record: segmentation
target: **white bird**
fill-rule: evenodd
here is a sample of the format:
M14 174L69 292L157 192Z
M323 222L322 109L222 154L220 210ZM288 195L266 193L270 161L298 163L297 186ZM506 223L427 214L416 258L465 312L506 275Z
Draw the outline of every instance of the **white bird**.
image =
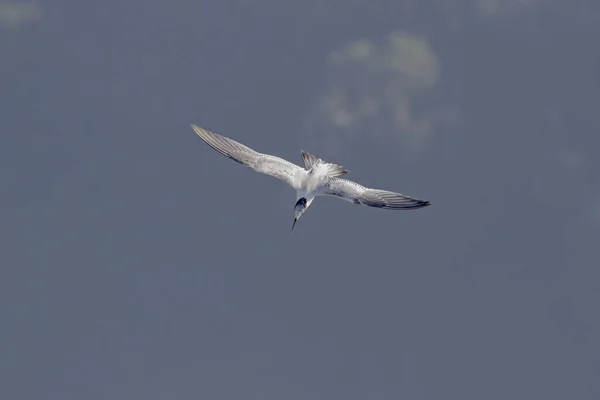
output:
M235 141L192 124L192 128L201 139L218 152L258 172L278 178L293 187L297 193L297 201L294 208L294 221L292 227L293 231L296 222L312 203L316 196L334 196L355 204L393 210L410 210L422 208L430 205L429 201L420 200L389 191L367 188L352 181L339 178L349 172L339 165L326 162L308 153L301 150L305 168L300 167L281 158L271 155L259 153Z

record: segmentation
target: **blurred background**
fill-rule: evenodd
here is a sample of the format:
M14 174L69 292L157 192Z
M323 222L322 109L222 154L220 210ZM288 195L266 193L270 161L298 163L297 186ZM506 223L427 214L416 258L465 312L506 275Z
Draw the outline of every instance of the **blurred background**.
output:
M0 0L0 396L4 399L462 399L600 399L600 46L600 2L593 0L375 0L47 1ZM191 122L260 150L301 164L301 149L351 170L347 177L368 186L397 191L433 202L431 207L409 213L362 208L333 198L318 198L290 234L296 194L282 183L244 168L211 150L191 131Z

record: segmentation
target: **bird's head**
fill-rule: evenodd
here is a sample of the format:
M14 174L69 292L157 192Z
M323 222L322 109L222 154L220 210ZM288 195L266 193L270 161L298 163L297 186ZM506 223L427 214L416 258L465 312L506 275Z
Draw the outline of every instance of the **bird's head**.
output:
M295 205L294 209L294 213L295 215L292 230L292 232L297 221L305 211L307 207L307 202L306 198L303 197L299 199Z

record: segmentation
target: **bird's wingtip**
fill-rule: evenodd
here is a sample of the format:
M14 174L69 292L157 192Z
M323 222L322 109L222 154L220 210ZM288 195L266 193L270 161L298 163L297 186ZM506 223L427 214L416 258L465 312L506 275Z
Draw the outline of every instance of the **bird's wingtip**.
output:
M192 123L193 124L190 124L191 127L196 134L200 136L204 133L205 133L205 130L196 125Z

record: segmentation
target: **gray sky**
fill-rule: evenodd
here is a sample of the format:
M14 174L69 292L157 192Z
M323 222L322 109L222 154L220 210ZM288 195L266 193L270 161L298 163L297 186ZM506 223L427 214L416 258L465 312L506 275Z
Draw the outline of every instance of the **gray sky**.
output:
M594 0L442 0L180 1L28 2L0 1L0 241L0 398L15 399L441 399L600 399L600 156L600 3ZM279 181L253 173L208 148L189 127L191 122L225 135L256 149L301 163L300 148L350 169L349 178L369 186L397 191L432 201L432 206L412 213L361 208L332 198L318 198L290 234L296 193Z

